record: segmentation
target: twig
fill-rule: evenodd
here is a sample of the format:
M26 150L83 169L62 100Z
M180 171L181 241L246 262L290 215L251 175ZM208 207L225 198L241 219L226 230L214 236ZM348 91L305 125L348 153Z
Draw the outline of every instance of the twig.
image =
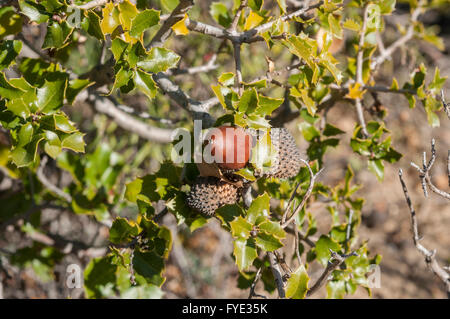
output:
M65 192L49 181L46 176L44 172L44 169L46 164L48 160L47 156L44 156L41 161L39 168L38 168L36 173L37 177L42 184L49 190L54 193L58 196L62 198L69 203L71 203L72 199L71 195Z
M172 32L171 27L184 18L185 14L194 4L194 0L181 0L177 6L172 12L168 18L166 19L161 27L152 39L148 47L160 46L165 42Z
M411 166L415 168L418 171L425 197L428 197L427 186L434 192L444 198L450 200L450 194L438 188L432 183L430 175L430 171L434 163L436 158L435 141L436 140L432 139L431 144L431 159L427 164L426 157L426 152L423 153L423 158L422 169L415 163L411 162Z
M256 285L259 280L260 279L262 275L262 271L263 267L260 267L257 272L254 280L252 283L251 288L250 286L250 291L248 299L252 299L253 297L257 297L266 298L265 296L257 294L255 292Z
M441 100L445 111L449 119L450 119L450 103L447 103L444 96L444 92L442 88L441 90Z
M232 32L236 30L237 26L243 10L247 7L247 4L248 0L241 0L240 6L238 8L231 24L230 28L229 28Z
M334 270L338 268L348 257L353 256L359 256L354 252L353 252L347 255L343 254L344 255L340 255L330 249L331 254L331 258L326 267L326 268L322 274L308 291L307 294L308 297L312 295L316 292L328 281L330 276Z
M90 94L88 98L98 112L103 113L111 117L121 127L129 131L137 134L141 137L154 142L161 143L169 143L172 141L171 136L173 130L156 127L151 126L133 117L116 107L115 103L111 99L95 94Z
M417 250L425 257L425 261L427 265L436 276L446 285L446 290L449 299L450 297L450 274L443 269L438 263L435 258L436 254L436 250L431 251L426 248L420 243L421 237L419 236L417 219L415 211L413 206L405 183L403 179L403 172L401 168L399 171L399 177L405 197L408 206L410 211L413 239L414 244Z
M371 65L371 70L376 70L378 66L382 64L385 60L389 59L396 50L404 45L413 38L414 34L414 28L418 18L422 10L422 6L424 5L424 1L419 1L416 9L412 12L411 17L411 21L407 30L405 34L399 38L393 43L388 47L385 50L381 51L380 55L376 57L373 61Z
M360 86L364 86L363 75L363 66L364 50L363 50L365 39L365 35L367 27L368 11L369 7L367 4L364 9L364 13L363 22L358 46L358 50L356 64L356 81ZM360 98L355 98L355 104L357 112L358 119L361 126L363 136L366 138L369 136L366 126L365 120L364 118L362 102Z
M94 0L85 4L77 6L78 5L71 5L74 7L83 10L88 10L96 7L105 5L109 0Z
M288 210L286 210L282 218L281 228L286 228L295 218L298 213L299 213L306 203L312 192L316 178L318 177L323 170L323 168L319 170L316 174L313 173L311 168L308 162L302 159L301 160L308 168L310 175L310 183L306 193L303 198L301 202L295 209L293 214L286 220L288 214Z
M171 69L166 71L165 73L170 76L173 75L173 76L189 74L190 75L201 73L205 73L218 68L218 65L215 64L217 58L217 54L214 54L212 58L209 60L207 64L199 66L183 69L177 68L179 69Z
M234 53L235 67L236 73L235 82L235 86L238 90L239 95L242 95L242 82L241 63L240 51L241 51L240 43L233 43Z
M271 252L267 252L267 253L269 260L272 273L274 277L278 292L279 298L285 298L285 291L284 284L280 267L277 259L273 253Z

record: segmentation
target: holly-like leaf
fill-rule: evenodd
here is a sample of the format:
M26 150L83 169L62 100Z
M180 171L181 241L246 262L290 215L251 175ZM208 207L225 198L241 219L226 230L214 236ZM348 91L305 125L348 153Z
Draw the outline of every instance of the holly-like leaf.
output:
M133 237L137 236L139 231L138 226L130 222L124 218L118 217L114 221L110 229L109 234L109 239L111 243L116 244L121 244L129 242L133 239Z
M132 21L138 14L139 12L134 4L133 4L128 0L126 0L120 3L119 2L118 8L120 13L119 15L119 19L122 25L125 30L129 30L131 29Z
M26 15L30 20L35 22L39 24L45 22L50 18L50 14L49 13L45 11L45 7L32 1L26 1L20 0L19 3L22 13Z
M143 72L138 69L139 70L137 70L133 72L134 76L134 81L137 88L148 97L152 100L156 95L157 91L157 87L155 82L150 74Z
M150 51L146 57L142 60L137 63L137 66L145 71L155 73L168 71L167 70L176 66L180 58L177 54L170 50L164 48L154 47Z
M61 146L64 148L70 149L76 152L79 152L84 153L85 149L85 144L83 138L83 134L78 132L77 133L73 133L67 136L63 139L62 140Z
M253 262L257 257L257 252L254 240L252 238L248 239L242 238L237 238L234 242L234 251L233 251L236 261L238 267L241 272L248 269L253 263Z
M14 63L15 59L19 54L22 48L22 43L21 41L13 40L6 40L1 43L0 44L0 70L7 68L13 63Z
M270 204L269 206L270 199L269 195L266 193L263 194L254 199L247 212L246 220L251 224L254 225L258 225L264 221L269 217L270 211Z
M17 14L12 6L7 6L0 9L0 40L9 35L15 34L19 33L22 29L23 17Z
M47 32L42 46L43 49L52 48L61 48L65 43L71 34L73 30L65 21L59 23L55 21L49 24L47 28Z
M245 238L245 239L249 238L251 230L252 230L252 224L251 224L245 219L241 216L238 216L236 219L231 222L230 221L231 232L232 236L238 238Z
M154 284L159 287L164 283L165 279L162 275L164 268L164 263L163 258L159 256L153 251L147 252L135 251L133 261L133 266L136 273L144 277L148 283Z
M249 30L254 28L261 24L265 19L257 13L253 11L251 11L246 20L244 26L244 31Z
M101 30L103 34L112 34L113 32L120 24L121 23L119 17L120 13L117 7L112 2L108 2L105 6L102 11L102 19L100 25Z
M140 37L143 32L147 29L158 24L160 19L159 15L159 11L147 9L143 11L136 15L136 17L132 20L131 25L130 35L134 37Z
M214 2L213 4L212 2L210 9L210 13L211 15L214 19L218 23L224 27L227 28L231 25L232 19L232 18L225 4L224 4L220 2Z
M308 290L309 277L305 268L304 265L300 265L300 267L296 271L292 273L286 284L286 297L294 299L304 299Z
M188 17L187 12L184 17L179 21L176 23L171 27L175 34L178 35L187 35L189 32L188 28L186 26L186 20Z
M341 249L340 245L329 237L324 235L322 235L316 243L315 252L316 252L317 260L320 263L324 266L326 266L331 257L331 254L330 249L335 252L339 252Z
M37 99L36 104L39 110L44 113L51 113L62 107L66 88L67 84L67 74L63 73L53 73L52 77L48 77L42 87L37 89Z
M273 251L282 247L283 247L283 245L279 239L273 235L268 233L264 231L259 231L256 237L255 238L255 242L257 246L265 251Z

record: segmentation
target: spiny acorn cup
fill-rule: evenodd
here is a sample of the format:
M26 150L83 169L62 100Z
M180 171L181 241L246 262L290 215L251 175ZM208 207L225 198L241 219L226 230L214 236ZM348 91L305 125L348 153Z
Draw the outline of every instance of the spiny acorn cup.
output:
M297 175L301 166L301 156L300 151L296 144L294 137L290 134L288 130L284 128L272 128L270 132L272 145L277 153L276 158L270 170L264 173L263 177L272 177L284 179L293 177Z
M190 191L187 195L187 205L198 212L211 216L215 214L215 210L227 204L233 204L237 202L241 195L241 189L233 185L223 181L216 177L209 176L205 177L199 176L192 186Z

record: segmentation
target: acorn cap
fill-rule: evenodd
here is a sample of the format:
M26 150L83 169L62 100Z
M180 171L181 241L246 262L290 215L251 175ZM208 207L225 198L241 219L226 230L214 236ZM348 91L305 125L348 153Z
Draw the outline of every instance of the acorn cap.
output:
M271 141L274 148L277 153L277 155L270 170L264 174L265 177L288 178L293 177L297 175L301 166L301 156L300 151L297 146L294 137L290 134L288 130L284 128L272 128L270 133L271 135Z
M191 187L190 191L187 195L187 205L198 212L211 216L215 214L216 209L227 204L234 204L240 199L240 189L233 185L223 181L215 177L204 177L200 176Z

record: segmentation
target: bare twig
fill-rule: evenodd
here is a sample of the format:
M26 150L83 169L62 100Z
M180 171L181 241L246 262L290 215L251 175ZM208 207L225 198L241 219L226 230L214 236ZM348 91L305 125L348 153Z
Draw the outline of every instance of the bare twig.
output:
M241 0L240 6L238 8L234 17L231 25L229 29L231 30L229 31L235 31L236 29L240 18L243 10L246 8L248 0Z
M450 119L450 103L446 102L443 89L441 89L441 100L445 111L449 119Z
M272 273L275 279L275 282L277 287L279 298L285 298L285 290L282 273L277 259L274 254L275 253L269 252L267 252L267 253L269 260Z
M250 291L248 299L252 299L253 297L257 297L266 298L265 296L257 294L255 292L256 285L259 280L260 279L262 275L262 271L263 267L260 267L257 272L255 276L255 278L250 288Z
M331 254L331 258L327 265L325 270L309 290L308 289L307 295L308 297L312 295L318 291L329 279L329 278L333 271L337 269L345 260L346 259L351 256L359 256L354 252L347 255L340 255L330 249Z
M82 5L76 6L78 5L71 5L74 7L83 10L88 10L96 7L105 5L109 0L95 0L91 1Z
M49 181L46 176L44 172L44 168L48 160L48 159L45 155L42 159L39 167L36 174L40 182L49 190L65 200L69 203L71 203L72 199L71 195L65 192Z
M172 12L152 39L148 47L161 46L165 42L172 32L171 27L184 18L186 12L193 6L194 2L193 0L181 0L177 6Z
M115 103L109 98L94 94L89 94L89 100L95 107L98 112L103 113L113 118L116 123L123 128L129 131L137 134L141 137L154 142L161 143L170 143L172 140L171 135L173 131L172 129L167 129L151 126L133 117L116 107Z
M436 276L446 285L446 290L449 299L450 297L450 273L446 272L444 268L440 266L436 260L436 250L431 251L426 248L420 243L421 237L419 236L417 219L415 211L413 206L405 183L403 179L403 172L401 168L399 171L399 177L405 197L408 206L410 211L413 239L414 244L417 250L425 257L425 261L427 265Z
M369 6L367 4L364 9L363 23L361 31L359 40L357 57L356 64L356 81L360 86L364 86L363 75L363 64L364 50L363 50L365 39L365 35L367 27L368 13ZM357 112L358 119L361 126L362 133L366 139L369 135L366 126L365 120L364 118L362 102L360 98L355 98L355 104Z
M414 37L414 28L418 18L423 9L424 1L420 0L416 8L411 15L411 20L408 28L405 34L399 38L387 48L381 51L380 55L376 57L373 61L371 65L371 69L374 70L386 60L391 58L392 54L399 48L406 44L410 40Z
M235 67L236 73L235 82L235 86L238 90L239 95L242 95L242 80L241 63L241 59L240 54L241 48L240 43L233 43L234 53Z
M289 210L286 210L282 218L281 225L282 228L286 228L295 218L298 213L299 213L306 203L312 192L316 178L318 177L323 170L323 168L319 170L316 174L314 174L308 162L302 159L301 160L307 167L309 171L310 175L310 183L306 193L303 198L300 204L294 209L294 213L287 219L287 217ZM297 186L296 189L294 190L297 190Z
M435 161L436 157L435 141L436 140L432 139L431 144L431 159L427 164L426 156L426 152L423 153L423 159L422 168L415 163L411 162L411 166L415 168L418 171L425 197L428 197L427 186L434 192L444 198L450 200L450 193L444 192L446 191L441 190L434 185L431 180L430 171Z

